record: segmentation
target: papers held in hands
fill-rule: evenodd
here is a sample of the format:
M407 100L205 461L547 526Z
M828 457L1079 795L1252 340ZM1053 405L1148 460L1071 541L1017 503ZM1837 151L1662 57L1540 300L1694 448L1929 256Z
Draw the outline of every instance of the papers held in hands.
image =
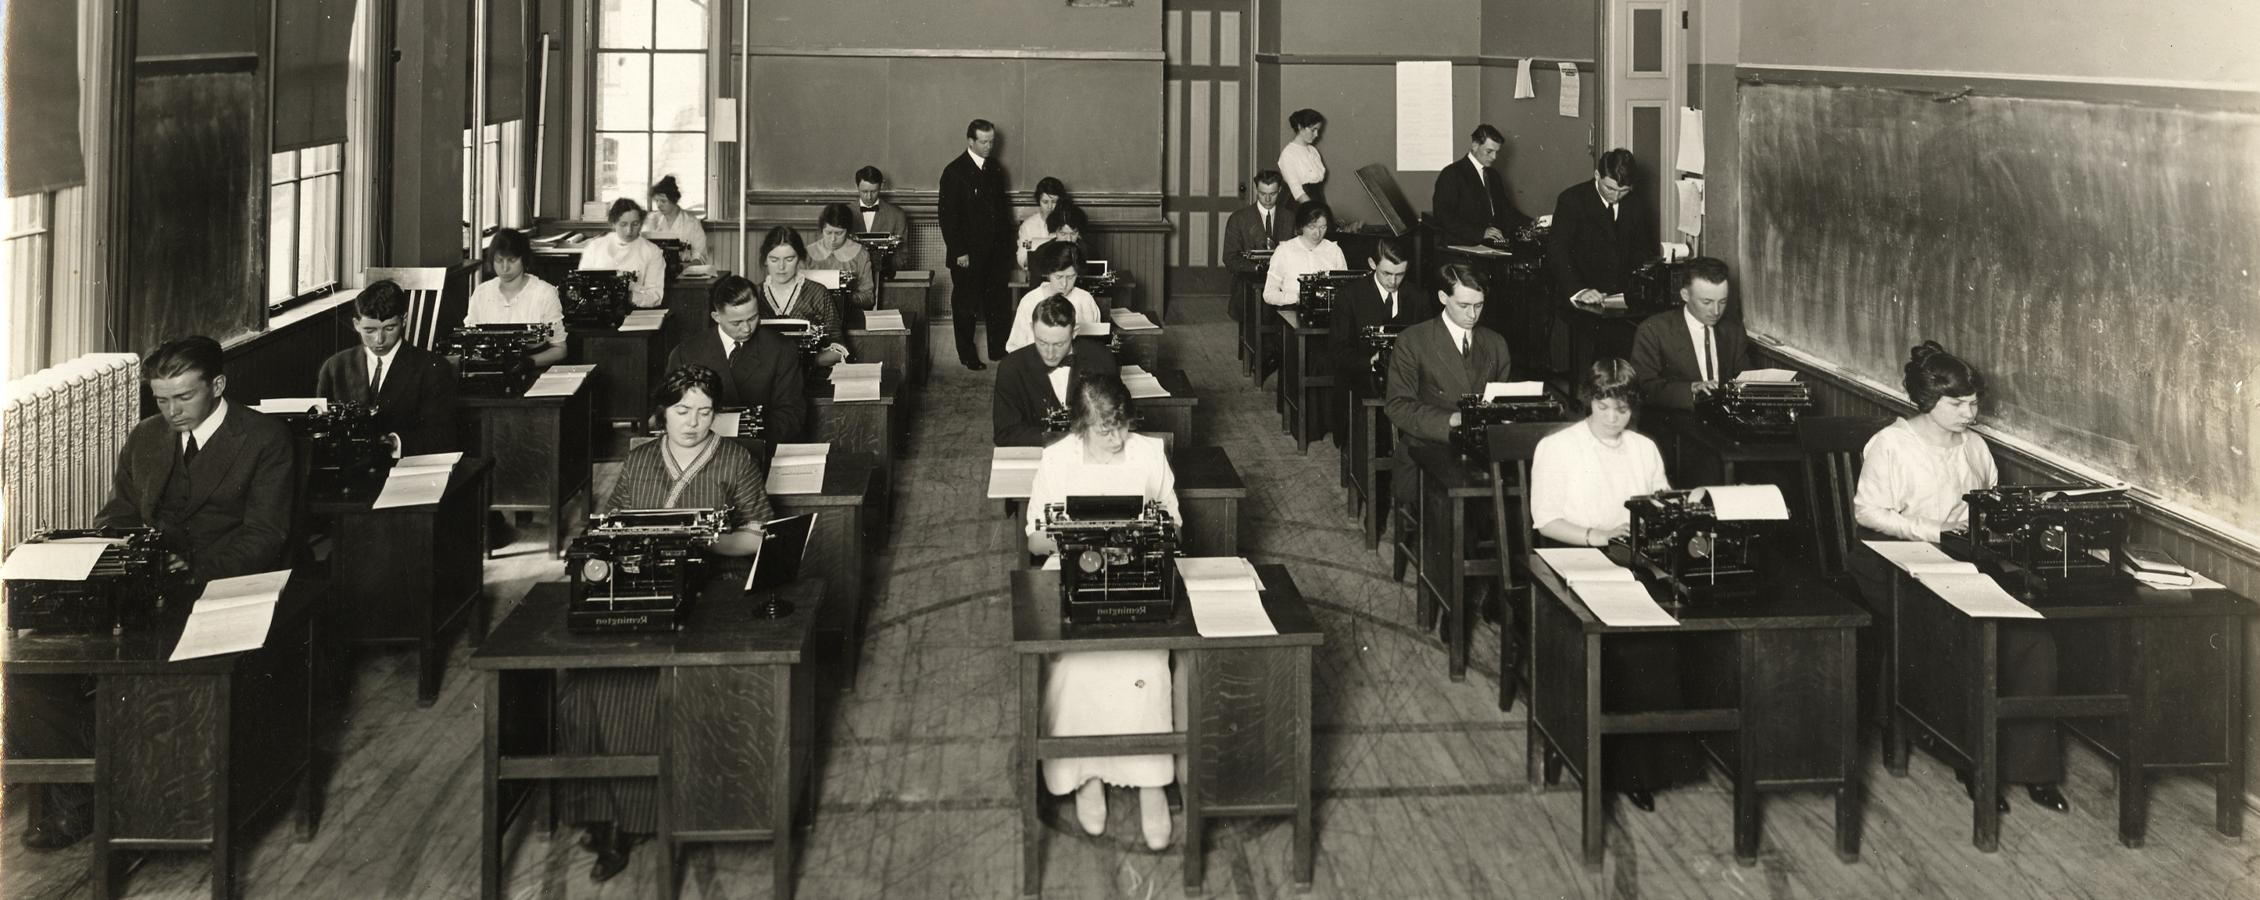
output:
M1525 397L1540 397L1545 395L1545 387L1543 382L1535 381L1522 381L1520 382L1490 382L1485 385L1481 397L1482 401L1488 403L1504 398Z
M996 447L993 452L987 491L987 499L1026 499L1032 492L1034 474L1040 462L1043 447Z
M826 474L830 444L826 443L778 444L771 460L766 485L767 492L772 495L813 494L821 492Z
M290 571L283 570L210 581L196 601L169 661L178 661L257 649L265 644L282 591L290 578Z
M806 548L818 514L808 513L762 523L767 536L754 557L745 587L747 592L776 589L789 584L798 579Z
M833 367L829 377L834 389L833 400L840 402L865 401L875 401L882 398L883 364L874 362L868 363L842 363Z

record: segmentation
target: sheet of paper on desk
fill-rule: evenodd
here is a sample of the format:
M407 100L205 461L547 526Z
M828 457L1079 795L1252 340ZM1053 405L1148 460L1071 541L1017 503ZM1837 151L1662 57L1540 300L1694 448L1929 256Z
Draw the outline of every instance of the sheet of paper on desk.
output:
M832 367L831 380L834 388L833 397L835 401L871 401L882 399L883 364L877 363L843 363Z
M1074 337L1110 337L1112 330L1111 324L1102 322L1083 322L1075 324L1073 333Z
M256 649L264 645L282 589L288 582L290 571L284 570L217 580L207 583L203 593L196 601L169 661L177 661Z
M406 470L396 468L387 476L383 488L371 505L371 509L382 509L421 506L435 504L441 500L451 476L451 469L447 467L420 467Z
M41 542L20 544L0 566L0 580L33 580L85 581L109 543Z
M1903 571L1918 576L1927 573L1974 573L1978 571L1974 565L1953 559L1933 544L1921 541L1890 541L1862 540L1863 544Z
M1038 447L994 447L986 497L990 499L1024 499L1031 493L1034 474L1040 462L1042 448Z
M1136 375L1127 375L1122 378L1124 385L1128 388L1133 399L1143 399L1169 397L1169 392L1161 386L1155 376L1141 372Z
M629 314L624 318L619 330L623 332L641 332L657 330L663 326L665 310L653 310L640 310Z
M578 391L588 375L596 367L592 364L582 365L556 365L541 374L527 389L524 397L569 396Z
M1253 590L1209 590L1195 591L1188 589L1187 599L1194 617L1197 631L1201 636L1215 638L1277 635L1276 627L1263 607L1260 593Z
M1495 248L1478 244L1470 245L1450 245L1449 249L1470 255L1484 257L1503 258L1509 256L1508 252Z
M328 403L324 398L309 397L307 398L270 398L252 406L254 410L266 415L289 415L323 411Z
M865 313L865 330L872 331L905 330L907 327L901 316L901 312L894 310L874 310Z
M1149 319L1144 313L1133 310L1117 308L1111 311L1110 316L1115 327L1125 331L1158 330L1158 326Z
M841 270L835 269L802 269L802 273L807 279L820 285L828 290L838 290L841 284Z
M404 457L396 461L395 468L417 468L437 466L444 467L451 467L458 463L465 454L459 451L440 453L422 454Z
M1745 370L1736 376L1735 381L1742 382L1781 383L1797 381L1797 373L1792 370L1772 368Z
M714 265L705 263L686 265L682 272L683 277L712 277L715 272Z
M1582 581L1573 583L1573 590L1580 601L1604 624L1614 627L1674 627L1680 623L1656 603L1645 585L1635 581Z
M1787 520L1789 515L1785 499L1778 486L1768 484L1711 486L1697 489L1711 499L1715 518L1722 521Z
M2044 618L2040 613L2010 595L1990 576L1976 572L1922 572L1914 576L1947 603L1974 618Z
M1261 591L1260 578L1251 562L1242 557L1180 557L1175 563L1178 575L1183 581L1187 591Z
M782 444L777 447L773 455L767 480L767 491L771 494L812 494L821 492L827 467L830 444L826 443Z
M1536 551L1543 561L1565 580L1573 583L1589 581L1635 581L1634 573L1610 560L1600 548L1541 548Z
M1536 397L1543 396L1545 392L1544 382L1534 381L1522 381L1520 382L1488 382L1483 389L1482 399L1487 402L1506 397Z

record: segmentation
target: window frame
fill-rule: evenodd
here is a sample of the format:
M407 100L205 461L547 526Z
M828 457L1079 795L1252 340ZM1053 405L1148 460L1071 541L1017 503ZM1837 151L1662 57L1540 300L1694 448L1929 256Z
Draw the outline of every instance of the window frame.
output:
M582 133L588 163L583 168L581 191L584 199L608 203L613 198L599 194L598 175L603 135L644 135L646 168L641 184L630 183L625 194L640 201L654 180L652 167L656 165L657 135L699 135L702 172L694 189L700 200L695 204L686 203L684 208L704 218L716 201L705 195L714 173L713 97L716 91L713 68L716 52L716 32L720 25L721 3L707 4L706 37L698 47L658 47L657 37L664 24L659 21L660 0L623 0L651 10L652 47L612 47L604 45L603 2L590 2L588 24L591 36L583 60L588 72L583 86L587 112ZM646 126L643 130L601 129L601 102L602 60L606 54L638 54L646 57ZM650 112L658 107L659 89L657 58L664 55L696 57L701 79L706 81L698 99L705 125L697 130L660 129L651 127Z
M346 146L347 140L271 153L266 187L268 208L267 291L262 300L269 318L298 305L333 294L343 287L345 195ZM310 239L307 233L308 186L329 178L332 192L329 204L333 214L323 222L329 244L328 260L332 271L325 283L306 286L300 268L303 256L320 236ZM285 183L291 186L289 251L278 258L274 232L278 201L273 192ZM271 293L277 263L288 266L291 294L278 298ZM307 156L333 149L333 161L322 171L308 172ZM290 158L290 177L276 177L281 168L278 161L287 154Z

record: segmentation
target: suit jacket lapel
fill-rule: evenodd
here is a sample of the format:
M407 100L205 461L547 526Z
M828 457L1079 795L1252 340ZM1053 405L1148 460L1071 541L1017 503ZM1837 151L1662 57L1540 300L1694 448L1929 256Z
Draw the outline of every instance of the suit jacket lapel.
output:
M159 439L145 445L133 456L132 463L135 469L135 483L143 486L138 502L140 518L144 524L155 526L158 503L167 484L175 461L180 451L180 436L168 427L159 428Z
M209 446L200 447L198 457L189 465L192 478L187 508L194 511L205 502L230 470L242 442L240 432L242 410L231 410L230 415L214 433Z

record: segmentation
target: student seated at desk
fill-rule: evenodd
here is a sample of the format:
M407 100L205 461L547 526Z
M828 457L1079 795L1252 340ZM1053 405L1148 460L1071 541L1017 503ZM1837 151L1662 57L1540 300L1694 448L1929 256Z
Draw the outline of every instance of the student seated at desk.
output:
M866 165L858 169L855 175L857 197L855 231L866 233L886 233L905 241L902 252L906 252L909 229L906 214L897 206L880 197L886 178L878 167Z
M709 262L705 224L694 214L680 206L681 191L674 175L666 175L650 189L649 199L652 204L649 217L642 234L649 240L670 239L682 241L685 245L681 261L685 264Z
M769 444L799 441L807 418L807 400L798 349L792 341L773 330L760 329L763 308L754 284L741 276L731 275L717 279L708 292L709 316L715 327L698 331L670 351L666 364L669 371L697 364L720 375L718 402L724 407L763 407L763 432Z
M1028 317L1032 320L1032 343L1008 354L999 367L991 413L995 446L1042 446L1058 437L1045 429L1045 419L1067 407L1079 381L1098 376L1120 377L1114 357L1099 341L1074 338L1077 310L1066 297L1054 294L1037 302Z
M1632 366L1621 359L1605 358L1593 363L1577 384L1577 397L1589 411L1585 418L1545 437L1536 446L1530 476L1530 518L1542 536L1553 543L1578 547L1604 547L1629 535L1628 499L1670 488L1656 442L1627 428L1640 397ZM1620 635L1603 642L1604 706L1613 711L1653 711L1685 708L1677 641L1672 635ZM1621 791L1641 810L1654 811L1654 791L1698 780L1703 770L1693 738L1685 735L1616 735L1604 739L1604 782L1609 789Z
M1055 239L1055 228L1048 219L1060 207L1071 204L1063 183L1055 177L1046 176L1041 178L1032 192L1035 208L1021 220L1016 236L1017 263L1023 269L1027 269L1032 250Z
M1479 394L1487 383L1509 380L1510 352L1503 337L1477 324L1484 309L1486 285L1479 270L1465 263L1451 263L1440 269L1441 288L1436 295L1443 311L1436 318L1410 326L1395 340L1387 376L1385 412L1407 451L1397 454L1399 471L1410 471L1415 464L1409 451L1420 446L1444 444L1461 421L1457 403L1467 394ZM1407 491L1399 491L1399 500L1408 502Z
M765 276L759 287L763 317L804 319L825 334L830 342L817 354L816 363L819 367L829 367L848 360L849 352L839 312L828 290L804 277L800 270L808 253L797 230L781 225L771 228L760 246Z
M735 528L716 541L709 552L723 557L748 557L758 552L764 536L760 526L773 516L759 463L741 446L711 432L721 379L715 371L697 364L673 368L655 392L656 417L664 437L629 450L602 511L685 508L731 508ZM590 669L561 674L558 689L558 739L560 753L654 754L660 751L657 669ZM622 871L634 844L657 831L657 786L647 780L578 780L556 786L561 820L586 830L580 845L596 854L590 879L600 883Z
M1063 297L1073 308L1075 325L1098 324L1107 321L1103 310L1091 294L1077 286L1083 260L1082 254L1075 244L1062 240L1044 243L1031 258L1031 269L1041 279L1017 302L1005 346L1008 354L1030 344L1033 339L1031 315L1039 303L1048 298Z
M1089 221L1087 213L1080 207L1072 203L1063 203L1044 216L1044 221L1049 233L1049 239L1037 245L1056 241L1069 243L1081 250L1085 249L1081 236L1089 232Z
M1380 353L1369 348L1363 336L1364 328L1381 326L1406 327L1437 317L1436 302L1405 282L1409 273L1409 258L1400 241L1392 236L1375 240L1373 255L1368 261L1373 277L1357 282L1335 303L1329 336L1337 383L1344 385L1359 399L1379 396L1381 386L1374 379L1373 364Z
M554 286L526 271L525 262L531 255L530 240L516 229L502 228L496 231L487 249L486 264L493 277L479 285L470 296L464 324L468 326L506 324L549 324L552 336L550 344L530 357L535 366L544 367L564 362L568 347L560 296Z
M1855 518L1867 538L1937 542L1943 533L1965 531L1969 521L1965 493L1995 486L1999 476L1985 438L1970 431L1977 419L1984 378L1976 369L1930 340L1913 349L1904 367L1903 386L1917 412L1882 428L1866 445L1853 505ZM2030 800L2061 813L2069 807L2058 786L2063 777L2062 744L2054 719L2011 719L2000 724L1998 757L2001 784L2026 784ZM2045 624L2003 621L1999 626L2001 695L2053 695L2057 685L2057 647ZM1872 609L1886 609L1890 575L1872 555L1855 555L1854 573ZM1997 806L2006 812L2006 797L1996 797ZM1956 775L1969 785L1970 772Z
M1348 267L1339 246L1325 237L1332 220L1331 212L1323 202L1310 202L1294 208L1295 238L1278 245L1270 260L1263 296L1264 303L1276 307L1298 306L1300 298L1300 276L1309 273L1344 270Z
M630 198L615 199L607 215L612 230L605 235L586 242L578 269L586 270L609 270L630 272L634 277L631 296L631 304L638 308L661 308L664 304L666 273L664 252L641 235L645 211Z
M1059 503L1078 492L1077 471L1092 466L1126 466L1142 481L1144 498L1162 503L1173 518L1182 519L1162 439L1130 432L1133 414L1130 392L1117 376L1103 374L1079 381L1070 404L1071 434L1044 449L1034 476L1025 531L1030 554L1048 555L1057 551L1049 535L1038 530L1046 504ZM1052 737L1172 732L1176 702L1167 650L1065 653L1053 658L1046 675L1043 712L1045 732ZM1166 753L1122 756L1046 759L1042 764L1045 786L1053 795L1076 793L1076 819L1087 834L1101 835L1107 820L1105 785L1139 788L1141 832L1150 849L1161 850L1169 844L1172 825L1163 788L1175 779L1175 759Z
M872 256L863 245L849 235L855 225L854 214L846 203L833 203L825 206L820 213L818 240L810 250L807 268L817 270L837 270L850 274L853 279L854 303L864 310L879 308L880 288L874 269Z
M1724 318L1730 306L1729 269L1725 262L1711 257L1696 257L1686 264L1686 280L1679 291L1683 304L1681 309L1657 313L1644 320L1635 333L1630 360L1638 376L1641 391L1652 406L1686 410L1747 368L1748 337L1742 323Z
M406 294L391 280L379 280L365 287L353 300L353 324L361 345L337 352L322 364L317 375L317 394L330 401L368 404L375 408L377 423L387 432L396 456L444 452L456 449L456 373L445 357L403 341L409 303Z

